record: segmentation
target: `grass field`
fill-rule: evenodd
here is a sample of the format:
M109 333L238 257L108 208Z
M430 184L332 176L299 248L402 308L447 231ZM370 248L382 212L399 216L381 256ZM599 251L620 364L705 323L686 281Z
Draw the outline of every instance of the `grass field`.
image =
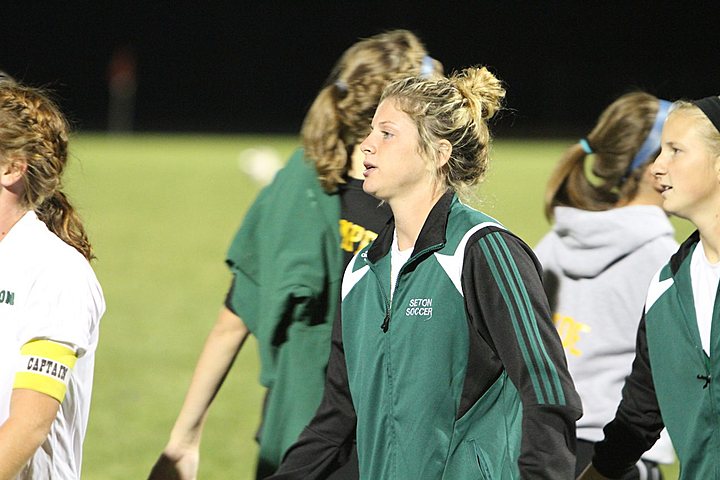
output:
M124 137L79 134L71 142L72 165L66 177L66 188L82 214L99 257L94 266L107 298L107 312L102 321L90 425L85 445L84 480L133 479L145 478L166 440L188 384L197 355L221 305L230 279L224 264L225 250L245 211L261 187L239 168L238 155L249 147L272 146L285 159L297 143L294 137L232 136L164 136L142 135ZM542 214L543 188L551 167L570 141L512 141L497 141L489 179L479 188L476 206L494 216L533 246L549 227ZM263 393L257 382L257 354L252 340L246 344L213 407L204 433L200 479L252 479L256 450L253 439ZM679 239L690 233L689 224L676 222ZM672 480L677 474L671 471L666 478Z

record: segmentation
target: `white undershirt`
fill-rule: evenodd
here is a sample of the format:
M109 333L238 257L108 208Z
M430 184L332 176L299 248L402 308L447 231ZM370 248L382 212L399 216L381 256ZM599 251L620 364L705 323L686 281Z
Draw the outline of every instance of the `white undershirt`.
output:
M400 270L409 259L413 251L413 247L400 251L398 245L397 232L395 231L393 235L393 240L391 250L391 300L393 295L398 276Z
M704 252L702 242L699 242L693 254L691 261L691 278L697 322L703 349L710 356L710 339L711 333L712 317L718 285L720 280L720 262L713 264L709 262Z

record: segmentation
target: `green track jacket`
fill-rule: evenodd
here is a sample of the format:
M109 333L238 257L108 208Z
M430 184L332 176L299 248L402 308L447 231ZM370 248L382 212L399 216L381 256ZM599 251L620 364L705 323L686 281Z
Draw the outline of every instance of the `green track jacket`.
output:
M434 207L424 225L409 261L400 271L392 301L390 297L390 251L394 228L392 221L373 244L359 253L349 266L343 281L342 325L335 325L325 396L316 417L289 452L275 479L324 479L341 460L350 438L356 436L361 479L572 479L574 472L575 420L581 415L581 404L567 370L562 346L552 322L536 259L526 245L491 218L460 203L454 195L446 194Z
M340 217L339 195L325 193L318 182L316 170L304 159L303 150L299 149L275 178L260 194L248 212L229 249L227 262L234 276L234 287L228 299L228 307L241 317L258 342L261 365L260 383L270 389L265 404L260 442L259 477L275 470L287 448L293 443L312 417L321 400L330 348L332 324L337 313L342 267L338 221Z
M631 374L626 380L622 400L614 420L605 427L605 440L597 445L593 463L599 471L607 476L619 476L634 464L642 453L654 444L664 424L667 428L680 462L680 478L684 480L709 479L720 480L720 389L716 381L720 374L720 295L716 295L712 321L711 356L707 356L702 348L695 312L690 273L691 256L699 241L699 233L695 232L683 243L667 265L662 268L650 285L643 318L640 324L637 339L636 356Z

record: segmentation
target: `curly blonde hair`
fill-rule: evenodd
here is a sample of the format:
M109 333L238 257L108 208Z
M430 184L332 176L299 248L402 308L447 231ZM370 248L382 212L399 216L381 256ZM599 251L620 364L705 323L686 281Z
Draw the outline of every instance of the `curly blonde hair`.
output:
M421 151L431 162L430 169L436 181L442 188L452 190L463 196L486 175L489 162L489 150L491 138L488 122L501 108L505 93L502 83L486 67L471 67L452 74L449 78L434 80L411 77L394 82L385 89L381 100L393 99L400 110L409 115L417 126ZM453 146L450 158L444 165L440 165L438 143L443 138Z
M320 183L327 192L333 192L339 183L344 183L343 178L349 168L349 159L355 145L362 141L369 132L369 127L384 87L393 80L413 75L441 75L442 65L429 57L423 44L412 32L405 30L392 30L357 42L342 55L333 69L325 85L320 91L310 108L303 122L301 133L306 156L314 162Z
M94 258L93 251L83 226L76 212L62 191L62 175L68 159L68 123L56 105L43 90L20 84L5 74L0 74L0 163L6 164L16 161L25 163L27 168L22 178L24 189L20 202L22 207L35 211L39 219L45 223L49 229L64 241L79 251L88 260Z

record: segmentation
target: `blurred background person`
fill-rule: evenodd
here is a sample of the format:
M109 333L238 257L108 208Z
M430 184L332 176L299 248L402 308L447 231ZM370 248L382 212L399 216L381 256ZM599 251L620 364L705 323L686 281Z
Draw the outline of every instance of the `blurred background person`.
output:
M441 65L430 57L422 43L411 31L395 30L358 41L341 56L307 113L301 131L304 149L297 150L271 184L262 191L247 213L229 249L227 262L233 274L233 280L223 307L202 351L183 405L164 451L151 472L150 479L175 478L192 479L197 477L201 433L209 407L247 336L251 333L257 338L261 365L260 382L267 390L258 438L260 449L256 478L263 478L275 471L285 452L314 414L322 396L333 320L340 314L340 282L344 268L355 253L375 238L390 216L388 208L362 190L363 155L357 145L367 134L383 88L394 79L410 76L432 76L441 73ZM356 461L348 463L346 478L357 477Z
M661 187L648 168L659 152L661 131L671 103L644 92L633 92L621 96L603 111L591 132L577 144L570 147L557 165L548 182L545 201L545 213L553 228L534 249L544 269L544 282L553 313L553 318L562 339L570 370L583 403L583 417L577 421L578 450L576 476L591 462L594 443L602 439L602 427L612 419L620 399L624 380L630 371L635 352L635 340L646 294L651 278L677 248L673 228L662 208ZM675 459L671 444L666 435L647 453L633 471L623 479L661 479L658 463L672 463Z
M103 293L89 262L94 257L92 247L77 213L62 191L62 176L68 160L68 124L58 108L43 91L16 82L4 74L0 74L0 479L79 479L81 475L82 447L87 425L92 390L95 353L98 341L99 321L105 310Z
M110 132L119 133L132 132L135 109L135 101L137 88L136 59L133 49L129 46L115 48L108 66L108 90L109 96L108 119L108 128Z

